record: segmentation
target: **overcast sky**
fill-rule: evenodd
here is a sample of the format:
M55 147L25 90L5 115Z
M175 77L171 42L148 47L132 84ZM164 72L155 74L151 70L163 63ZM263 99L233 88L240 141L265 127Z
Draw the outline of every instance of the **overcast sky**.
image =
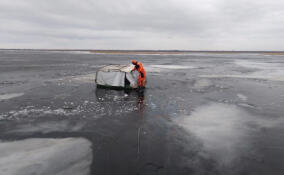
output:
M57 49L174 49L197 50L284 50L284 0L0 0L0 48L34 48Z

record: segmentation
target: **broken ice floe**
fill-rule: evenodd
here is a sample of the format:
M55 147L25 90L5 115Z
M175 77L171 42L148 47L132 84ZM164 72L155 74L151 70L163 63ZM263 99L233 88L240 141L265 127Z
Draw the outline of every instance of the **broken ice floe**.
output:
M27 107L19 109L20 110L11 110L11 111L0 114L0 120L3 119L9 120L31 118L35 118L42 117L50 115L69 116L75 115L80 113L83 110L79 106L74 109L68 110L62 108L52 109L51 107L47 107L45 106L41 108L37 108L33 106L27 106Z
M63 175L76 174L80 174L85 175L90 174L90 166L92 162L92 154L91 143L87 140L83 138L66 138L62 139L30 139L15 141L3 142L5 141L0 142L0 174L11 175L22 174L20 175L43 174Z
M62 108L58 108L54 109L50 107L46 107L46 106L39 108L32 106L25 107L18 110L13 110L6 112L0 114L0 120L18 120L23 119L36 118L52 116L70 117L74 116L81 117L86 117L87 114L91 118L97 119L102 116L109 115L120 115L128 113L137 110L137 101L124 101L122 104L119 100L118 101L119 97L117 97L117 101L110 101L92 102L85 100L82 104L76 105L72 102L68 103L64 103L64 107L63 105Z

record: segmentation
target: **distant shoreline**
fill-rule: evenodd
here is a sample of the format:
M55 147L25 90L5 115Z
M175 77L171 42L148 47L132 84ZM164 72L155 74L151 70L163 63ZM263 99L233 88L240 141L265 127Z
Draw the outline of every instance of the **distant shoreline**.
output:
M172 51L168 50L158 51L141 51L137 50L133 51L132 50L128 51L122 50L96 50L94 51L90 51L91 53L104 54L124 54L128 55L131 54L157 54L161 55L166 54L164 55L171 54L175 55L178 54L183 54L198 53L202 53L219 54L228 54L245 53L249 53L273 55L284 55L284 51Z
M249 53L253 54L253 53L257 54L276 55L284 55L284 51L217 51L197 50L101 50L81 49L0 49L0 50L4 50L27 51L67 51L65 52L72 51L81 51L88 52L96 54L119 54L124 55L122 54L128 55L135 54L139 55L140 54L157 54L161 55L166 54L164 55L171 54L175 55L177 54L181 54L200 53L221 54L232 54L245 53Z

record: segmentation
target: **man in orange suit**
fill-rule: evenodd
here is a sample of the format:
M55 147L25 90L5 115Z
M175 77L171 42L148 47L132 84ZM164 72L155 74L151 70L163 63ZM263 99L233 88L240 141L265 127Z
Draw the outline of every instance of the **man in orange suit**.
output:
M145 88L146 78L146 73L144 68L141 62L135 61L137 60L132 60L132 64L135 66L132 71L137 70L139 72L138 83L138 87L141 88Z

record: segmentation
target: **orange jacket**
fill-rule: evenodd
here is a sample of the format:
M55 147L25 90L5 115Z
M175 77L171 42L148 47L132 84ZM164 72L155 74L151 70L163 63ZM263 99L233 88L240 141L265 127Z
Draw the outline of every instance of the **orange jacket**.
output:
M137 70L139 72L139 76L142 78L146 78L146 72L141 62L137 62L137 66L136 64L134 68L133 69L133 70Z

